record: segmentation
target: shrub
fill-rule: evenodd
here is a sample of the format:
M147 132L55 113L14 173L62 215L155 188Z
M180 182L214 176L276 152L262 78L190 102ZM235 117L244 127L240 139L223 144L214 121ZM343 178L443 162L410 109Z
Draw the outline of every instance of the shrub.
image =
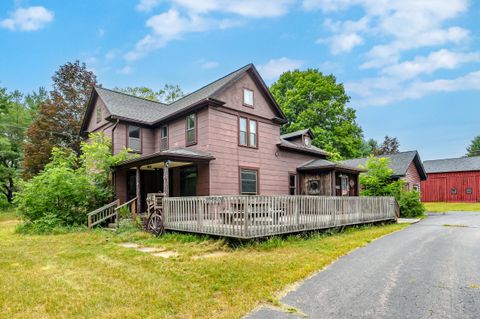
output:
M420 193L416 191L405 191L401 193L399 200L398 198L398 202L400 209L400 213L401 217L416 217L423 216L426 210L423 204L420 199Z
M367 160L366 165L367 172L360 174L360 183L362 187L360 194L363 196L393 196L398 199L405 186L405 182L402 180L393 180L391 176L395 173L393 170L389 168L390 163L390 159L386 158L376 158L372 156Z
M90 143L82 143L82 149L83 155L79 157L72 150L53 148L51 161L42 172L27 182L23 183L15 199L19 212L31 227L37 228L41 232L51 228L86 224L87 213L113 199L113 191L109 185L110 169L111 165L126 158L127 151L122 152L118 155L113 156L110 151L111 140L102 133L90 134Z

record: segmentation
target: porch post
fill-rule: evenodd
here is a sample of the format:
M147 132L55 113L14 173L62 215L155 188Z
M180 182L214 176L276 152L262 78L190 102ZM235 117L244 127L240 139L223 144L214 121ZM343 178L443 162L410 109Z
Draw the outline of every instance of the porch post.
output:
M136 188L137 206L137 210L138 212L142 212L141 193L141 182L140 180L141 176L140 171L140 167L136 167Z
M165 195L165 197L169 197L169 161L165 161L163 169L163 191Z

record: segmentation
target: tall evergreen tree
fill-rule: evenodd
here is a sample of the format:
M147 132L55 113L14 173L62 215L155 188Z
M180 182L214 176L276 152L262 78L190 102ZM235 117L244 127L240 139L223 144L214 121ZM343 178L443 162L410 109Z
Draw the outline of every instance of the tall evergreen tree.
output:
M474 137L470 144L467 148L467 152L466 156L470 157L475 156L480 156L480 135L475 137Z

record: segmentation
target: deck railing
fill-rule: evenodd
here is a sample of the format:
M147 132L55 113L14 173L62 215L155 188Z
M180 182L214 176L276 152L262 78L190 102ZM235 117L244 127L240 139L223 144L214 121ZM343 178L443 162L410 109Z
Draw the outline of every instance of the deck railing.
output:
M394 220L398 218L397 205L396 200L392 197L335 197L313 196L216 196L194 197L168 197L164 199L164 224L166 229L176 230L241 238L251 238L310 230L381 221Z
M119 205L119 200L116 200L95 210L87 214L88 222L87 221L88 228L92 228L92 227L105 221L117 215L116 207Z

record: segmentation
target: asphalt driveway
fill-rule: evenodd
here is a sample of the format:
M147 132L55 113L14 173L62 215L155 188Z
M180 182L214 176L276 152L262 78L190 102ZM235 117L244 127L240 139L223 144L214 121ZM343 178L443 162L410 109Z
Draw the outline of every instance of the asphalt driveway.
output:
M401 231L384 237L343 257L326 269L302 283L298 289L287 294L280 302L299 310L298 314L286 313L280 310L263 307L247 316L247 318L332 318L480 318L480 213L448 213L434 215Z

